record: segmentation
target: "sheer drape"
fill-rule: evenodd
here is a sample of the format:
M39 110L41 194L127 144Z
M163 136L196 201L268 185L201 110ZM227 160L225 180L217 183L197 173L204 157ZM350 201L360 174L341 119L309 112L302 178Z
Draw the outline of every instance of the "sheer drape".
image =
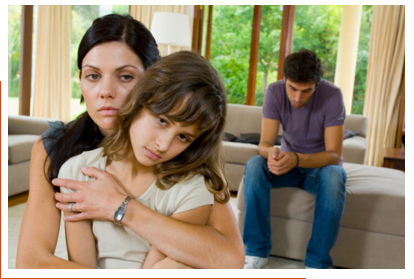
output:
M402 94L402 89L401 91L405 61L405 6L395 5L396 6L375 5L373 11L369 57L364 113L369 119L367 162L368 165L377 166L381 166L383 161L384 147L394 147L395 143L398 126L398 118Z
M138 20L144 24L148 29L152 29L151 28L152 17L154 12L168 12L181 13L185 13L185 5L130 5L130 13L132 17ZM167 55L167 45L157 45L161 56ZM171 53L181 50L183 48L175 46L171 46Z
M34 82L33 116L46 117L60 119L66 121L70 120L71 85L70 64L71 24L71 5L39 5L37 50L36 59L36 74Z

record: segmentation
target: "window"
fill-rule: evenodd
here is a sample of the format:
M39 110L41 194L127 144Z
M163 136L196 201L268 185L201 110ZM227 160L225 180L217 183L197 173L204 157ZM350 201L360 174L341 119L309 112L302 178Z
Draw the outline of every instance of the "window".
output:
M21 15L22 9L21 5L9 5L8 8L8 75L8 115L19 115L19 66L20 60L21 24Z
M92 25L93 20L104 15L112 13L127 14L129 13L129 5L112 5L114 6L106 5L74 5L72 8L72 22L71 45L71 88L72 92L71 113L72 119L76 118L80 113L84 112L86 108L84 104L80 104L81 93L80 86L79 71L77 65L77 53L80 41L88 28Z
M321 60L324 68L324 79L334 82L338 45L340 32L342 13L342 6L336 5L326 6L328 5L296 5L295 11L292 52L295 52L302 48L310 49L316 53Z
M362 11L361 25L359 41L358 50L356 70L353 94L352 109L351 113L356 114L363 114L364 102L365 97L366 81L368 67L369 49L370 37L372 17L373 5L364 5Z
M261 28L259 46L259 56L258 61L256 81L255 100L254 105L259 106L263 106L264 95L269 84L277 81L278 62L279 54L280 41L283 7L278 5L263 5L262 7Z
M210 61L214 68L218 71L222 78L227 92L227 99L229 103L245 104L246 100L247 80L249 69L250 45L252 29L253 6L229 5L215 5L213 14Z

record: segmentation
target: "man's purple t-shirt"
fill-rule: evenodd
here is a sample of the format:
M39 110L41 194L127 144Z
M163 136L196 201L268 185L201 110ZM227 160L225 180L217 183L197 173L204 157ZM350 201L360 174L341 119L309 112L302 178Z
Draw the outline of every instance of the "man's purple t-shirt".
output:
M278 120L282 123L283 131L281 145L281 151L288 151L306 154L312 154L325 151L324 132L325 128L333 126L343 125L345 120L345 110L342 93L340 89L329 81L323 80L320 81L308 104L301 108L296 108L291 105L286 92L285 80L280 80L270 84L266 92L263 108L263 117L269 119Z

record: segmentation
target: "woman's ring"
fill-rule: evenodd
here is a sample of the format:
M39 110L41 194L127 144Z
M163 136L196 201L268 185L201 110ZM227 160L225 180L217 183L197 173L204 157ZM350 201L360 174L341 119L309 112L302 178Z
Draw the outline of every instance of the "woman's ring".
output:
M69 211L73 212L72 208L75 203L76 202L71 202L70 204L69 202L68 209Z

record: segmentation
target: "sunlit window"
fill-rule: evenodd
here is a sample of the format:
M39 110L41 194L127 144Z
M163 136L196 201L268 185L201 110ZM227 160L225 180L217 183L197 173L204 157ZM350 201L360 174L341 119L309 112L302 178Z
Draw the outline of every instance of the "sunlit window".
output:
M223 80L227 93L227 99L229 103L234 103L245 104L246 100L247 86L247 79L249 71L250 48L252 27L253 11L253 6L245 6L235 5L227 6L215 5L213 13L210 62L220 74Z
M264 95L269 84L277 81L278 61L279 55L280 39L282 20L283 6L277 5L262 5L261 29L260 33L259 52L256 81L255 98L254 105L259 106L263 106Z
M21 13L22 9L21 5L9 5L8 8L8 115L18 115L19 111L19 73L20 53L21 31Z

